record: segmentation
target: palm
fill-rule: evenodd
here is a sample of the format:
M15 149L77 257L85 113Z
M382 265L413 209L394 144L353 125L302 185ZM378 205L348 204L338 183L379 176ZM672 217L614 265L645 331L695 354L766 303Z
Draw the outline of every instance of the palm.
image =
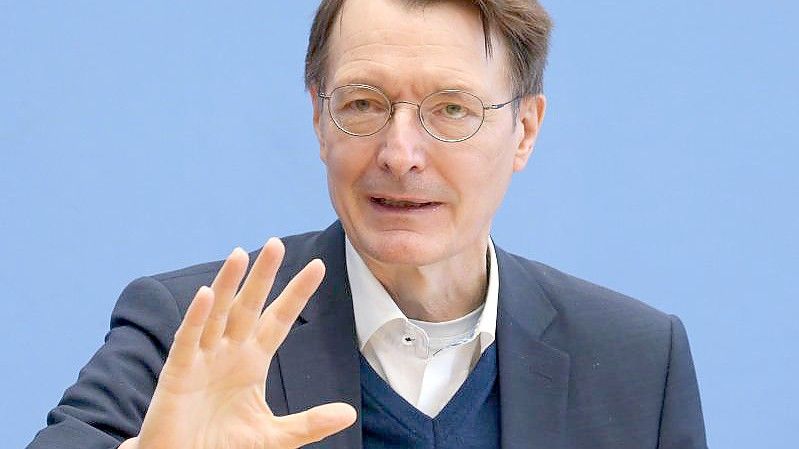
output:
M323 277L324 267L320 261L312 261L289 284L277 299L261 314L261 310L283 255L282 243L275 239L267 243L240 290L236 291L246 269L247 257L242 250L235 250L224 264L211 287L204 287L199 290L175 336L175 340L160 377L137 442L138 449L238 449L293 448L316 441L345 428L354 422L354 410L346 404L328 404L294 415L276 418L265 403L265 384L269 363L300 311Z

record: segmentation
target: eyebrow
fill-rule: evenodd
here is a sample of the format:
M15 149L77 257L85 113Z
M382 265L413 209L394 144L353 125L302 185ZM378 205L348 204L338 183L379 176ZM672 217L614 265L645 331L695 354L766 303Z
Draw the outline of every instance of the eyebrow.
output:
M349 75L335 81L337 81L335 86L331 85L327 87L327 90L331 90L336 87L349 84L363 84L375 87L388 94L390 89L387 86L392 84L397 85L389 80L389 83L382 82L377 82L375 75L369 74L360 74L358 75ZM473 85L461 79L451 78L451 81L444 83L441 82L429 83L430 89L426 89L424 93L431 93L449 89L461 90L479 95L482 92Z

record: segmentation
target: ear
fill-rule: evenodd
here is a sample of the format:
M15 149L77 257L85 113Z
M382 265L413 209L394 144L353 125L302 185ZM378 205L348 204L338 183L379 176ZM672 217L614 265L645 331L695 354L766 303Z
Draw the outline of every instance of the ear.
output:
M318 95L318 86L311 86L309 89L309 93L313 111L313 124L316 136L319 143L320 151L320 157L324 163L326 162L327 154L323 137L323 133L322 126L323 128L322 118L324 103Z
M515 154L513 168L515 172L521 171L526 165L529 158L533 151L535 142L540 128L544 118L546 107L546 97L542 94L525 96L520 103L519 115L517 119L517 127L521 134L519 143Z

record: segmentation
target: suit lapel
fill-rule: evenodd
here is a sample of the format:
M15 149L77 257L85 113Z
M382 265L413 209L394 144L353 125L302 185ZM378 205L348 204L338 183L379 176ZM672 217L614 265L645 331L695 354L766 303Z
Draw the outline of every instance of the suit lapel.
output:
M361 432L361 402L359 360L351 296L347 277L344 252L344 234L338 222L322 233L302 243L291 260L287 260L285 271L276 281L274 291L281 291L290 278L315 256L324 260L327 269L325 279L300 316L299 324L294 327L278 350L277 359L285 391L289 413L296 413L314 406L330 402L345 402L355 407L358 415L358 420L353 426L318 443L308 446L329 449L358 449L362 447ZM287 244L287 258L290 248Z
M501 416L502 449L554 449L562 446L564 437L569 373L569 357L567 353L547 345L541 341L541 336L555 318L557 313L530 272L518 259L497 248L497 260L500 277L497 335Z

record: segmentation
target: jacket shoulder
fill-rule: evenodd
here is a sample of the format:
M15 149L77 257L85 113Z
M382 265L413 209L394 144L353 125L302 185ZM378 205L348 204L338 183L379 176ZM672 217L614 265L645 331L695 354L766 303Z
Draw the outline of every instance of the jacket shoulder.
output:
M175 299L181 314L184 314L197 291L203 285L210 286L225 260L216 260L147 276L151 279L163 285ZM304 258L298 256L302 254L312 253L315 241L322 231L315 231L281 237L281 240L286 248L286 252L283 263L283 267L290 267L300 264ZM253 251L249 252L250 268L260 252L261 247Z
M640 300L567 273L537 261L530 260L514 254L509 254L535 281L557 312L578 319L601 319L605 322L621 321L628 326L631 321L641 321L653 324L657 323L668 328L671 320L670 315L651 306Z
M523 277L528 290L525 295L532 301L545 304L553 310L553 318L543 334L543 339L553 346L574 354L612 352L620 356L624 353L644 351L659 362L664 362L667 355L674 324L678 319L635 298L571 275L542 263L516 255L505 253L506 266L518 276Z

